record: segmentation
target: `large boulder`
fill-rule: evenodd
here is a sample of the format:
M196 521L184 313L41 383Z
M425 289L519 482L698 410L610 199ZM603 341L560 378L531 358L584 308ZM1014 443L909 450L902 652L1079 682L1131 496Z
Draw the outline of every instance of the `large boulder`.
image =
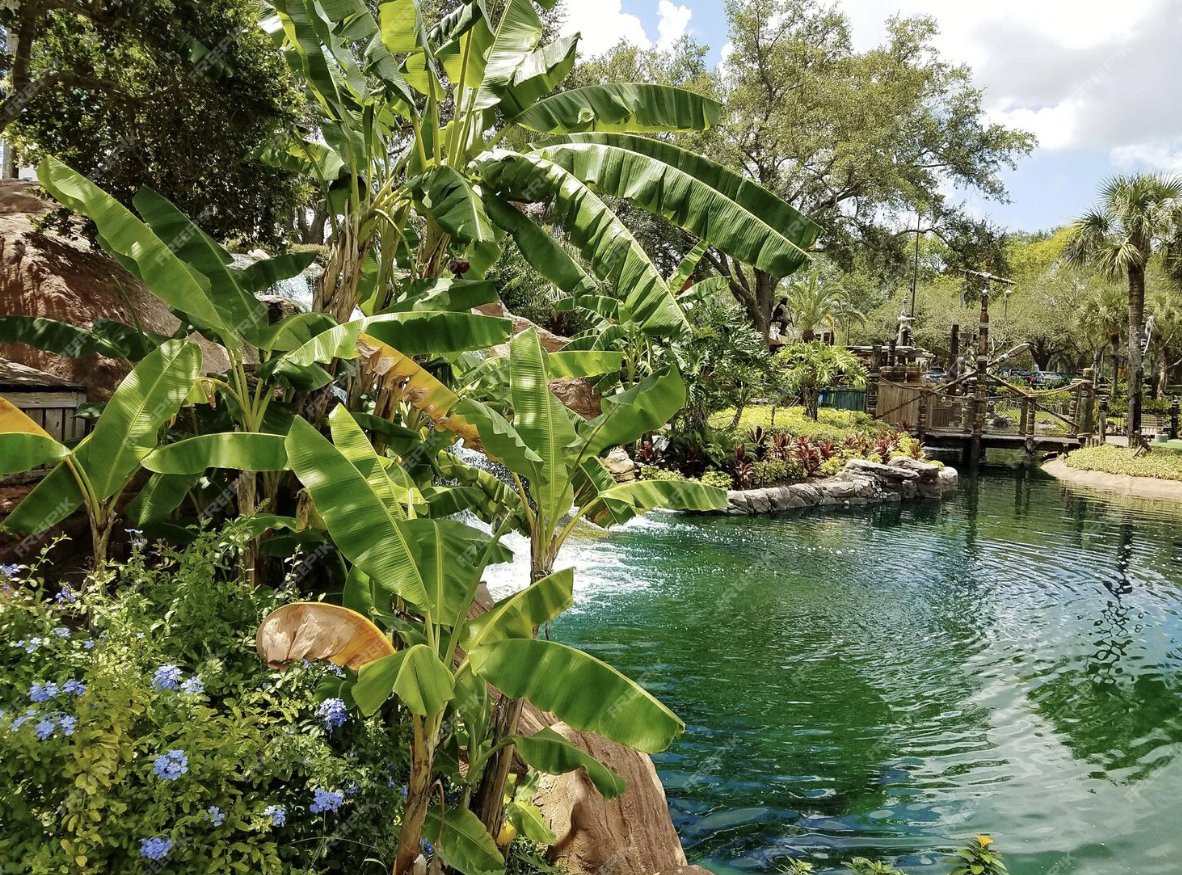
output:
M543 348L548 352L557 352L567 345L569 339L556 335L524 318L510 313L502 302L498 301L475 308L475 311L483 315L509 319L513 321L512 332L512 337L532 328L537 331ZM490 354L494 356L508 355L508 345L504 344L493 348Z
M560 722L551 727L574 746L596 758L625 779L627 786L625 793L610 802L605 801L582 770L559 776L543 776L536 802L539 806L549 827L557 836L550 857L559 867L573 875L648 875L679 870L688 864L669 814L665 793L650 758L598 736L577 731Z
M601 398L591 383L581 378L563 378L549 381L549 388L561 402L564 406L588 420L598 417L602 413Z
M97 318L135 324L137 319L146 330L160 334L172 334L180 324L166 306L112 258L92 248L84 238L34 230L33 220L53 206L37 197L37 186L18 180L0 180L0 314L44 317L89 328ZM101 356L73 360L18 344L0 343L0 356L84 386L91 400L107 400L129 370L122 362ZM229 365L223 349L195 336L203 348L205 372L225 371Z

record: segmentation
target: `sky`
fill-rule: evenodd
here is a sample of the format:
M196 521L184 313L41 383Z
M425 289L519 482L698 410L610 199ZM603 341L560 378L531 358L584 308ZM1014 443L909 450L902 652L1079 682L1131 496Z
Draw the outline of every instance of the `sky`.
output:
M994 0L985 3L957 0L835 0L850 18L856 47L866 50L883 41L885 20L892 14L934 16L941 29L938 46L946 60L970 64L985 95L984 108L990 118L1033 132L1040 142L1036 151L1004 176L1011 203L997 203L960 192L949 193L975 213L1018 231L1047 230L1067 223L1091 206L1101 181L1114 174L1144 171L1182 173L1182 0L1123 0L1118 4L1088 0ZM581 31L583 50L594 55L622 39L646 46L669 46L685 32L711 48L709 61L718 63L729 39L722 0L567 0L567 31Z

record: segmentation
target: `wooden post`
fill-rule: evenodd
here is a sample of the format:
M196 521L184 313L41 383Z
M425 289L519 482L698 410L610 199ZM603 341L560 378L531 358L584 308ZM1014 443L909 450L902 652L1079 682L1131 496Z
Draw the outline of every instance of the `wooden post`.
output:
M1081 444L1085 440L1085 436L1089 436L1093 433L1095 421L1095 412L1096 374L1094 369L1088 368L1083 371L1083 376L1086 382L1084 389L1085 401L1083 411L1083 419L1079 433Z
M1022 399L1020 409L1020 416L1019 433L1022 435L1027 435L1028 424L1030 415L1030 399L1024 396Z
M976 401L970 447L970 462L975 464L981 460L983 452L982 439L984 435L988 400L989 384L987 379L988 361L989 305L990 285L987 277L981 300L980 328L978 338L978 347L975 397Z
M1025 416L1027 429L1022 433L1028 437L1036 435L1037 415L1037 405L1035 399L1031 397L1026 399L1027 410Z
M1099 403L1099 408L1097 428L1098 434L1098 442L1101 446L1106 443L1107 417L1108 413L1108 396L1101 396Z
M920 395L919 402L919 420L916 427L918 439L922 442L925 438L928 426L928 420L929 416L931 395L927 390L923 390Z
M872 349L871 362L868 370L867 389L865 412L874 417L878 415L878 396L882 351L881 344L873 344Z

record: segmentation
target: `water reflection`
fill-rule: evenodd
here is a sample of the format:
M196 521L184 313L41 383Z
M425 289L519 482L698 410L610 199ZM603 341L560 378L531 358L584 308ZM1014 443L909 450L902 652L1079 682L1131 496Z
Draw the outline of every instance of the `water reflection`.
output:
M1010 852L1014 873L1165 873L1182 848L1182 837L1171 858L1148 852L1176 828L1182 734L1182 627L1175 516L1152 506L1107 503L1066 490L1035 472L967 481L955 500L749 520L660 517L637 523L613 538L580 544L574 557L580 576L575 613L555 626L556 637L593 649L645 682L687 720L687 734L657 761L678 828L691 855L718 870L773 871L788 855L811 857L821 869L855 855L884 859L920 873L959 841L978 832L993 832Z

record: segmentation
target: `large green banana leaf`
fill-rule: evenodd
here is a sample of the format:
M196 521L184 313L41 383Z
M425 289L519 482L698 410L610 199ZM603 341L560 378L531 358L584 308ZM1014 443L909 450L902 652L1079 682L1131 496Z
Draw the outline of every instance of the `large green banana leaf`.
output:
M532 0L510 0L499 21L493 43L487 57L483 81L471 106L472 110L490 109L498 105L502 94L512 83L514 75L538 45L543 33L543 25L533 6Z
M534 583L523 590L500 601L484 614L466 622L460 644L464 650L471 650L478 646L509 638L531 638L536 629L556 618L573 605L574 569L566 569L550 575Z
M552 205L556 222L568 232L571 243L601 279L610 280L623 294L630 313L651 334L678 336L689 328L685 317L661 275L628 229L608 206L578 179L559 166L536 155L507 154L490 157L477 162L479 171L493 191L504 197L528 202L545 201Z
M554 730L547 727L532 736L511 736L518 752L525 762L537 770L546 774L561 775L584 768L595 787L609 801L621 795L626 790L626 783L623 778L586 753L573 746Z
M287 469L287 458L283 436L269 434L228 432L201 435L157 448L144 459L142 464L148 470L162 474L192 475L202 473L211 468L220 468L249 471L279 471Z
M200 474L179 475L175 474L153 474L138 495L125 507L125 514L129 521L139 527L163 520L179 507L190 491L200 480Z
M692 482L670 481L637 481L617 485L600 493L602 509L589 512L588 517L592 522L603 527L618 525L639 514L659 508L702 512L725 509L728 503L726 493L723 489Z
M285 443L290 466L309 491L337 546L346 557L381 585L418 605L429 605L428 594L418 567L420 548L407 534L400 521L366 479L339 451L305 420L297 418L293 423Z
M391 313L354 320L322 332L283 357L291 364L302 367L317 363L326 363L338 358L353 359L358 357L357 340L364 332L393 347L405 355L424 355L478 350L503 343L510 337L512 320L457 312L414 312Z
M663 751L684 728L682 721L648 692L613 668L585 653L551 641L528 639L506 639L473 649L469 656L474 671L504 694L516 698L525 698L543 710L552 712L569 725L579 730L594 732L640 752L653 753Z
M430 647L422 643L366 664L359 669L358 679L352 688L353 699L366 717L375 713L393 693L412 714L424 716L441 712L454 695L454 680L452 674Z
M323 332L335 327L339 324L334 317L325 313L295 313L259 332L256 338L256 344L262 350L276 352L289 352L298 348Z
M512 84L501 90L500 106L506 117L517 117L542 97L552 92L572 71L577 58L579 36L572 34L535 50L523 61L514 74Z
M505 465L513 473L531 480L541 479L543 459L535 450L528 445L517 431L497 410L466 398L455 407L458 414L476 427L482 445L489 456Z
M69 455L69 449L54 439L45 435L23 432L0 433L0 476L15 473L20 473L54 462L59 462Z
M129 358L129 351L109 338L101 336L94 332L74 325L47 318L22 315L0 316L0 342L24 344L69 358L79 358L99 354L114 358Z
M480 820L471 810L461 807L449 807L445 812L437 805L428 809L423 828L423 837L432 843L447 865L466 875L498 875L504 871L504 861L493 839Z
M459 242L480 244L496 241L496 232L486 212L482 200L465 177L452 167L443 166L436 169L427 188L424 204L441 228Z
M88 440L75 451L76 458L87 474L98 499L103 502L120 490L147 454L156 448L160 430L181 409L200 373L202 355L200 347L188 341L169 341L147 357L132 370L112 395Z
M268 309L251 291L239 285L232 267L232 258L226 250L201 230L183 213L170 202L149 188L143 188L134 196L133 203L154 234L181 260L204 275L210 283L209 297L224 318L224 323L239 334L253 341L268 324Z
M564 134L580 132L686 132L704 130L716 124L722 107L718 102L681 88L650 84L606 83L567 90L540 100L522 114L511 120L516 124L541 133Z
M525 516L521 499L517 492L490 472L464 463L447 452L440 454L437 462L442 476L478 490L483 494L483 499L478 503L470 505L469 510L485 523L496 526L502 518L511 517L515 520L513 528L523 534L528 534L525 525Z
M345 406L341 405L334 409L329 416L330 429L335 447L366 480L375 495L379 497L396 519L404 520L408 514L404 507L414 501L412 494L414 485L400 467L393 465L389 459L378 454L360 424L349 412Z
M65 206L95 222L103 246L142 281L153 294L202 325L228 334L232 333L211 297L209 280L186 264L148 227L117 201L81 175L56 159L47 156L38 167L38 178L44 188Z
M548 520L556 521L570 509L573 497L566 469L567 448L574 444L578 438L564 406L549 389L549 376L546 364L546 354L536 330L531 329L514 336L510 346L510 385L514 416L514 428L526 446L532 448L542 460L538 467L540 478L531 484L531 489L541 511Z
M668 367L658 371L627 391L604 397L601 404L603 414L586 425L592 433L587 443L588 455L598 455L613 447L634 442L644 435L663 427L686 403L686 391L684 381L676 368Z
M478 281L442 279L415 280L405 287L390 306L384 309L381 313L408 312L412 311L425 312L464 312L498 300L496 284L490 281Z
M61 462L24 499L3 521L3 530L21 534L33 534L42 532L61 522L81 507L84 499L77 480L66 462Z
M741 261L779 276L788 276L809 259L806 253L815 244L821 229L794 208L754 182L698 154L658 140L643 137L603 134L572 135L567 142L545 147L539 152L599 192L623 197L641 207L667 219Z
M248 266L235 272L236 280L241 287L252 293L262 293L284 280L301 275L315 260L317 254L313 251L298 253L289 253L255 262Z
M512 205L488 191L484 191L485 206L491 219L509 234L527 263L558 288L571 295L579 295L593 292L596 288L595 282L571 257L553 236L538 226Z

